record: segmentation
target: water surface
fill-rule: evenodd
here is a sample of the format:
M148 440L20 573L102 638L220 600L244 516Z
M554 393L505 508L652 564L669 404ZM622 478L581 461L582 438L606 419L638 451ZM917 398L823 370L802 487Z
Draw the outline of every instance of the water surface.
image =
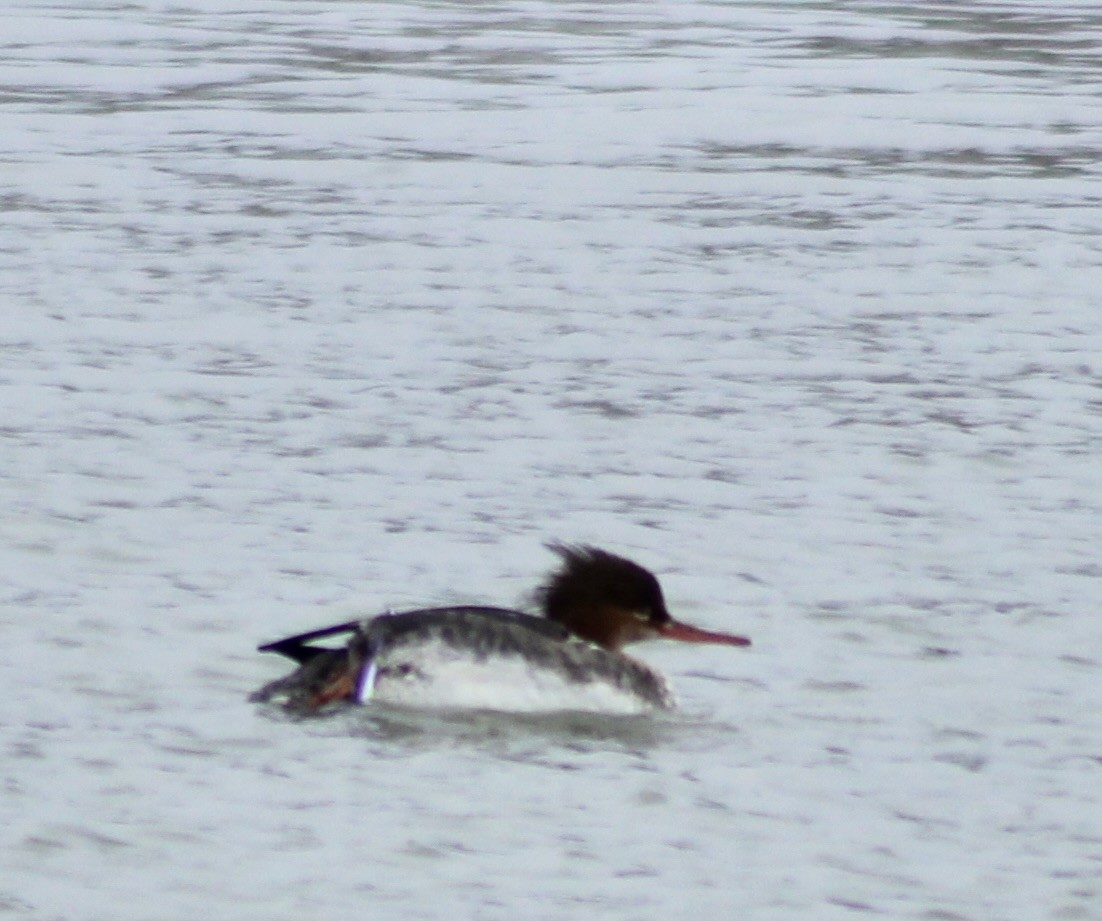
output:
M1090 3L300 2L259 5L201 0L188 4L30 3L8 8L0 35L0 311L0 624L4 625L0 914L29 919L392 917L406 919L728 918L1095 919L1102 904L1101 628L1102 272L1102 14ZM257 642L387 608L458 601L519 604L553 559L540 545L554 538L593 542L638 559L661 575L671 609L689 621L754 636L753 650L650 648L640 653L671 676L684 704L680 715L652 722L362 713L318 721L289 721L244 699L283 667L252 652Z

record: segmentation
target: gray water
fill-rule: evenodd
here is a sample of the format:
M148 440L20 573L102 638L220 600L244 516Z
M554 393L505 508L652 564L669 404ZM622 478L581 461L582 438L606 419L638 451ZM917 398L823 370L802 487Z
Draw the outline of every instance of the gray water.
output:
M0 656L0 916L27 919L579 918L818 919L861 917L977 921L1102 918L1102 563L1102 252L1102 10L1090 2L281 2L195 2L20 4L0 13L0 616L6 653ZM254 653L257 642L385 608L463 600L517 605L553 560L541 545L552 538L598 543L655 569L675 615L754 637L753 650L642 648L679 690L682 712L657 720L421 715L374 709L317 721L288 721L245 700L283 667Z

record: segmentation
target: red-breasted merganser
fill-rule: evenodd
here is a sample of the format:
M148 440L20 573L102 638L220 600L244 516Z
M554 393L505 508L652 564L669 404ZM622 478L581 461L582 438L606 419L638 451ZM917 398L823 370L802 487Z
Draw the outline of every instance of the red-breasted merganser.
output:
M674 698L664 678L656 670L620 652L627 643L661 637L689 642L750 646L746 637L708 631L672 620L656 576L635 562L593 547L552 544L562 564L536 592L544 617L496 607L453 606L384 614L370 619L343 623L261 645L260 651L280 653L300 664L296 671L261 688L251 698L258 701L280 700L290 710L310 712L337 702L365 703L373 699L406 706L529 712L574 711L637 713L674 708ZM317 640L349 633L350 637L341 649L314 645Z

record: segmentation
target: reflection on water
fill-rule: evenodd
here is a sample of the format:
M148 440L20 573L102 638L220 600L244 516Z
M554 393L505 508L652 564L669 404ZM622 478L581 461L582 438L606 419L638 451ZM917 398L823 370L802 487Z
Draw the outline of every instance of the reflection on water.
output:
M674 745L705 732L722 731L718 724L682 713L635 716L611 716L581 712L538 714L519 714L485 711L446 710L426 711L382 704L366 706L352 705L331 708L320 714L296 715L276 706L258 706L258 713L266 719L299 727L299 731L328 738L361 738L381 744L384 750L430 751L459 746L506 758L520 752L561 749L579 751L644 751Z
M582 713L535 715L482 712L428 713L390 708L380 713L365 713L359 707L356 712L341 714L350 733L384 741L426 746L453 745L476 746L501 755L518 747L527 749L534 745L541 751L560 747L587 750L622 750L649 749L669 742L679 729L673 717L613 717Z
M313 0L264 8L203 0L185 6L26 5L8 10L0 39L1 240L0 615L13 654L3 658L0 909L17 918L304 917L372 912L381 917L573 918L583 911L627 917L788 918L861 911L908 918L1093 917L1098 885L1097 707L1098 645L1102 316L1099 312L1102 12L1087 3L353 3ZM752 654L647 649L684 698L684 712L656 720L414 713L370 707L299 722L244 702L266 673L253 645L303 624L407 605L475 601L513 604L544 567L543 542L587 540L649 561L685 619L754 635Z

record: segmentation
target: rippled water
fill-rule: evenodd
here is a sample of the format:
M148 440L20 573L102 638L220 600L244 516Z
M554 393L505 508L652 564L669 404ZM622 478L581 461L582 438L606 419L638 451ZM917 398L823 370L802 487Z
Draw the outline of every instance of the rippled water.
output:
M0 915L32 919L268 918L723 918L1094 919L1102 915L1102 462L1102 13L1094 3L310 2L256 3L9 5L0 28L0 401L0 623L4 626ZM383 607L462 600L515 604L552 561L540 545L551 538L597 542L656 569L675 614L755 637L753 650L645 648L679 687L684 713L655 721L422 716L379 710L301 723L253 707L244 697L282 667L253 654L255 643Z

